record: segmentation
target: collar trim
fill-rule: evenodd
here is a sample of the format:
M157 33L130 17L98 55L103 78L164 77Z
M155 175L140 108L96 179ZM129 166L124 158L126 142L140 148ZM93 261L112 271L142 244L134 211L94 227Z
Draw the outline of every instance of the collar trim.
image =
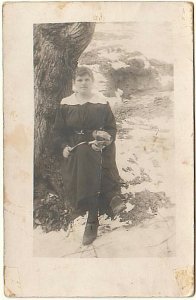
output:
M81 104L76 97L75 93L74 93L70 96L62 99L62 100L60 104L63 105L63 104L72 105L81 105L86 103L101 104L107 104L107 98L105 97L101 94L94 94L92 98L85 102Z

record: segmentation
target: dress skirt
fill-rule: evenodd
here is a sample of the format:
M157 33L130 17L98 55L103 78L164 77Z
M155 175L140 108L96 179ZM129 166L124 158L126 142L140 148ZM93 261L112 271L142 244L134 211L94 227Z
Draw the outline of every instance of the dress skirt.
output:
M99 198L99 210L100 214L104 213L108 213L109 204L113 196L120 191L119 179L120 179L115 159L115 148L116 126L114 117L108 103L104 104L97 103L97 104L87 102L82 105L61 105L57 113L54 126L52 142L54 151L62 157L62 176L66 194L66 197L73 208L82 212L88 211L89 201L95 197ZM101 151L96 151L87 143L94 140L92 133L95 130L102 130L106 131L111 135L113 142ZM67 145L73 147L82 142L86 142L85 144L81 144L71 151L67 159L62 156L63 148Z

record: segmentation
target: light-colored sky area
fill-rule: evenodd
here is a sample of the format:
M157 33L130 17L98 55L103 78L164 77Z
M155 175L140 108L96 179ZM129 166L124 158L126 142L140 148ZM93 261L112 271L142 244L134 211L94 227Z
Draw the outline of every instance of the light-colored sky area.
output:
M87 51L100 46L111 46L118 45L129 52L138 51L142 52L148 59L153 58L166 61L165 62L173 63L173 55L172 32L172 27L170 23L157 23L137 22L133 22L127 23L97 23L96 25L94 38L86 50Z

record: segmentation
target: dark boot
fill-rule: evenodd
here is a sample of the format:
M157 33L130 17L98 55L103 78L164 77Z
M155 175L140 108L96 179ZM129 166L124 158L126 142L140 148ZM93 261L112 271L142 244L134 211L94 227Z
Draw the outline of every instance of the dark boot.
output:
M88 217L84 233L83 238L83 245L87 245L92 243L96 238L99 224L98 221L98 198L92 198L90 199L89 200L89 208Z
M96 238L97 236L98 227L99 225L98 221L93 223L89 223L87 222L86 224L84 233L83 238L83 245L87 245L91 244Z
M89 206L88 217L86 225L84 232L83 239L83 245L88 245L92 243L96 238L97 236L97 232L99 224L98 217L98 198L94 197L96 198L93 198L89 199Z

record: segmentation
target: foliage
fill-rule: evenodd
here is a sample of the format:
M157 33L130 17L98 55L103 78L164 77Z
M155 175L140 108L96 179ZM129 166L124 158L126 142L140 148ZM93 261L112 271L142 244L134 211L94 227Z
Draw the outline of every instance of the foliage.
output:
M171 202L167 196L166 198L165 192L161 192L155 193L156 192L151 192L148 190L143 190L143 191L135 193L134 197L131 193L127 195L128 201L128 202L134 206L130 211L126 212L121 212L120 217L121 222L130 221L131 221L133 226L137 225L141 223L147 219L151 219L155 215L158 213L158 209L163 208L168 208L174 206Z

